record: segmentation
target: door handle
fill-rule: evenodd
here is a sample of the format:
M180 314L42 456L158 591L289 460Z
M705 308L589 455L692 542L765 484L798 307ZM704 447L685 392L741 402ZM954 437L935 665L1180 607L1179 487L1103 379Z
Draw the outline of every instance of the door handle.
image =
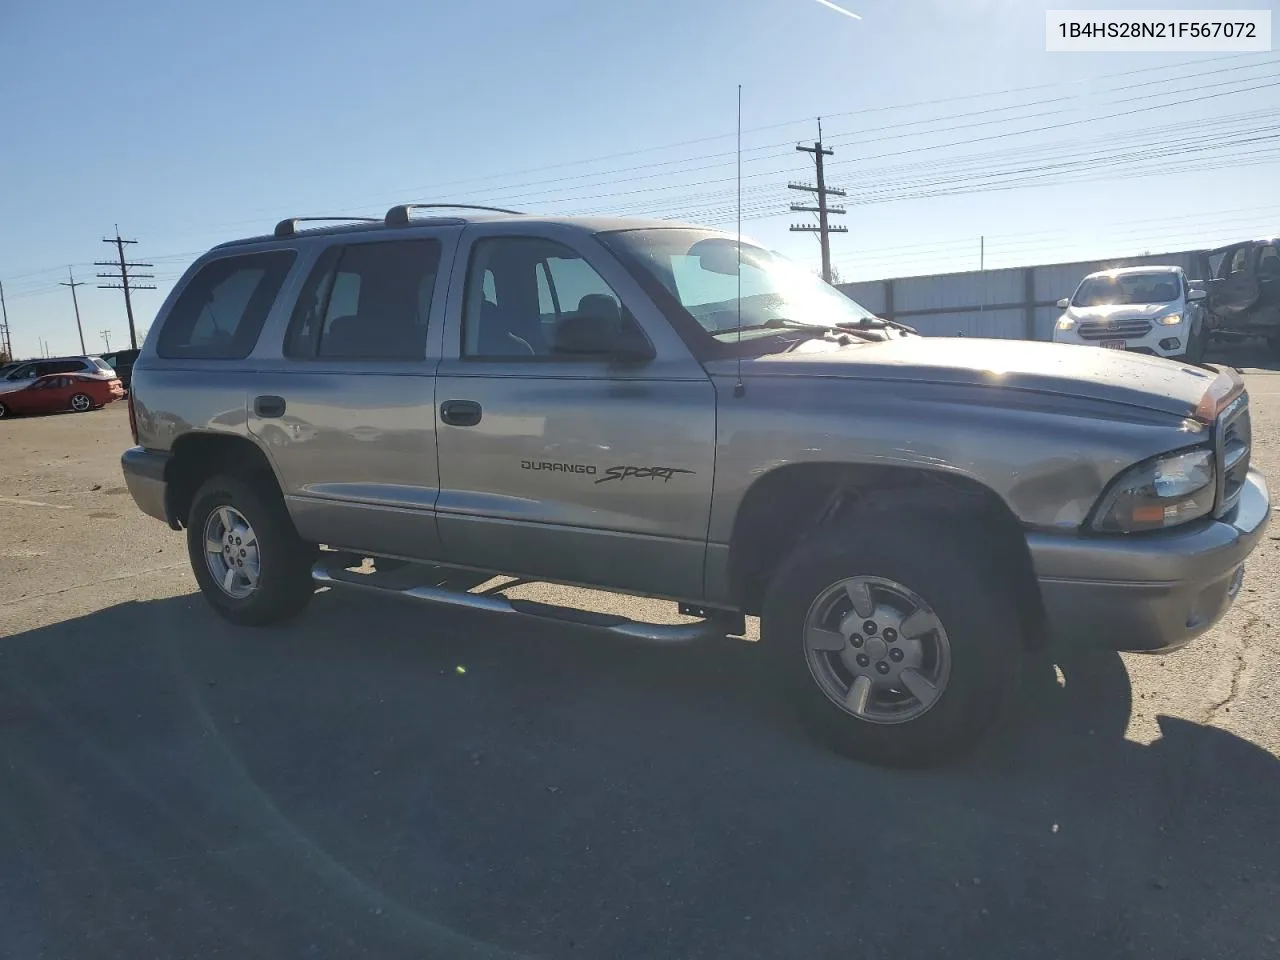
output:
M441 418L444 423L455 426L475 426L481 421L482 409L479 403L467 400L447 400L441 404L440 411Z
M277 396L265 395L254 398L253 408L255 415L262 418L277 418L284 415L286 408L286 403L284 398Z

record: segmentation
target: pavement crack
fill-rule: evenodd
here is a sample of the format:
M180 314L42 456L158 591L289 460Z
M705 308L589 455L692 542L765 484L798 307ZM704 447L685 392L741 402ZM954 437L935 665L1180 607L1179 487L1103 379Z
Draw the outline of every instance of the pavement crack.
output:
M1247 665L1247 654L1250 648L1253 629L1262 622L1260 615L1245 611L1247 619L1240 629L1241 644L1231 674L1230 686L1227 695L1222 699L1211 704L1207 710L1202 722L1210 725L1222 710L1232 704L1240 692L1240 684Z
M92 588L104 583L131 579L162 572L187 566L186 560L176 563L105 577L86 583L77 584L51 591L19 597L14 599L0 601L0 607L11 606L54 596L70 592Z

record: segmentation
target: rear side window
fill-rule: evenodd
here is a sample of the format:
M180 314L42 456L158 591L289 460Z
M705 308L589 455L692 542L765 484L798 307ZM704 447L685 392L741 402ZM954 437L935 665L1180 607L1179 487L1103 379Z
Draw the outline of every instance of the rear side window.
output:
M441 244L432 238L355 244L332 248L322 255L300 294L286 339L285 355L296 358L361 359L412 361L424 359L429 314L441 256Z
M292 251L273 251L216 260L204 266L188 284L173 307L159 336L156 350L161 357L204 359L242 359L252 351L270 310L297 255Z
M41 369L42 374L68 373L81 371L85 370L87 365L85 361L73 360L64 360L62 361L53 361L45 364Z

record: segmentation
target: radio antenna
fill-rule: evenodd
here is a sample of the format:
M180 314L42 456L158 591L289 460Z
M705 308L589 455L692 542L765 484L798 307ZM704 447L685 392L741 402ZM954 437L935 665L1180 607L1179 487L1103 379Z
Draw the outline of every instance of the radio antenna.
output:
M742 279L741 275L742 257L742 177L741 169L742 161L742 85L738 84L737 119L737 240L736 244L737 260L737 296L736 300L737 322L737 375L734 390L735 399L745 396L745 385L742 379L742 354L741 350L742 318Z

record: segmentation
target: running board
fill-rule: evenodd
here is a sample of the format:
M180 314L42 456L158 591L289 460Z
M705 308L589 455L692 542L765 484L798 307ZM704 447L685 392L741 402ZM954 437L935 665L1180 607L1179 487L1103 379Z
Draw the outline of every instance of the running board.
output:
M657 624L632 620L622 617L520 599L510 599L492 590L477 593L449 586L409 582L400 568L385 575L356 573L320 561L313 566L312 577L317 586L351 588L365 592L398 596L414 600L499 614L512 614L592 627L631 640L660 645L679 645L745 633L745 620L732 614L713 615L689 624ZM421 568L439 573L442 568ZM516 581L496 589L518 585ZM438 580L440 576L432 575L428 579Z

